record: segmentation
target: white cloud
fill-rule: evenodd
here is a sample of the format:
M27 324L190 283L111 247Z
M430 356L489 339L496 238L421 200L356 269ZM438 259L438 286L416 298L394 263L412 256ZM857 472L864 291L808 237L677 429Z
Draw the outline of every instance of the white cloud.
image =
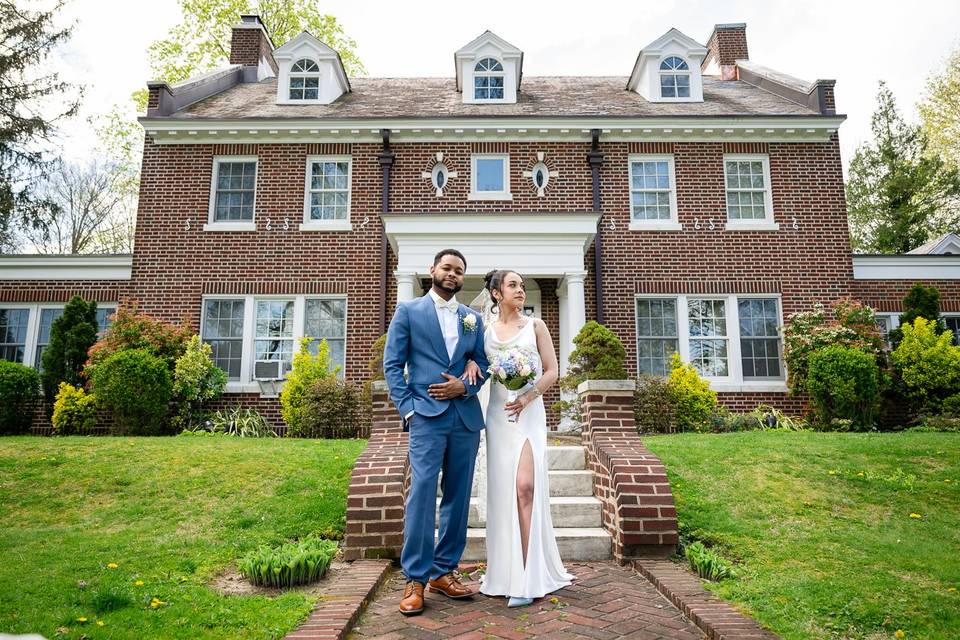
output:
M432 1L378 2L354 0L325 0L318 9L336 16L357 44L359 54L371 76L453 76L453 52L488 27L524 51L524 72L529 75L628 75L639 49L673 26L702 42L707 39L714 23L745 22L751 60L807 80L836 78L837 108L849 118L839 132L845 164L858 143L869 139L869 122L879 79L886 80L904 112L912 118L926 78L959 43L956 26L960 20L960 2L933 0L920 4L890 1L852 2L842 0L687 2L602 2L487 0L473 4ZM105 111L150 80L145 48L179 20L179 7L174 0L113 2L92 0L75 0L68 11L79 18L72 44L64 51L63 62L87 88L85 114ZM94 141L83 121L64 129L72 152L83 153Z

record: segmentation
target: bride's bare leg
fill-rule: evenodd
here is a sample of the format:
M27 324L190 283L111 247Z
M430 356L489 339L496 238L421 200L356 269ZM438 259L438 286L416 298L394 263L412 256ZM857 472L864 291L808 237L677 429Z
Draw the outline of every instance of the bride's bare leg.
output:
M526 440L523 446L520 457L516 476L517 501L524 566L526 566L527 554L532 515L535 483L534 476L534 464L530 442Z

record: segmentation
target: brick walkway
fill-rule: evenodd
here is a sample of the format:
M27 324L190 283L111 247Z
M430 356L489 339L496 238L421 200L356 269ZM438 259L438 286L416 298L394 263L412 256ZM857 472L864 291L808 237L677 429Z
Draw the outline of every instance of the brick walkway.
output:
M628 567L622 567L610 562L570 564L566 567L579 578L575 584L558 592L556 604L548 598L537 601L529 607L508 610L504 599L478 595L468 601L452 601L439 594L427 594L427 608L423 615L405 618L396 610L404 587L403 575L395 572L378 593L350 637L357 640L369 638L390 639L463 638L467 640L491 638L519 639L540 637L560 640L578 638L601 640L620 638L643 640L669 639L704 640L704 634L673 605L659 593L655 587Z

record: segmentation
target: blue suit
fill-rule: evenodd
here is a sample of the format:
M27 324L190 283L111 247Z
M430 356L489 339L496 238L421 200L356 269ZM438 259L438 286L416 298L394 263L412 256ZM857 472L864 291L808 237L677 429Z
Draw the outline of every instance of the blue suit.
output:
M484 420L476 395L484 381L472 385L465 381L466 395L445 401L431 398L428 392L429 385L448 381L440 374L445 372L457 377L461 376L468 360L474 360L485 373L488 365L484 349L484 327L478 314L461 304L458 310L459 339L452 357L448 355L433 299L429 295L398 305L389 329L384 354L384 372L392 400L402 416L413 413L409 420L404 420L404 431L409 430L409 455L411 478L405 508L403 549L401 555L401 565L406 578L423 584L456 569L464 549L474 466ZM435 546L434 539L437 482L441 469L443 473L439 536ZM466 331L463 319L469 315L476 317L475 330Z

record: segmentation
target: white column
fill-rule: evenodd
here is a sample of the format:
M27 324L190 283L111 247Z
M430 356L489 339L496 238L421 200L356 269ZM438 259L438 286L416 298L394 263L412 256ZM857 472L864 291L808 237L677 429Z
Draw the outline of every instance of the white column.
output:
M573 349L573 340L586 322L584 282L586 275L585 271L566 273L564 279L567 303L567 329L568 355Z
M556 290L556 294L558 299L559 333L558 339L559 349L559 365L561 377L566 374L569 361L570 344L568 307L566 290L561 283Z
M416 274L412 272L407 272L395 271L395 276L397 284L397 303L411 300L415 298L415 285L417 278Z

